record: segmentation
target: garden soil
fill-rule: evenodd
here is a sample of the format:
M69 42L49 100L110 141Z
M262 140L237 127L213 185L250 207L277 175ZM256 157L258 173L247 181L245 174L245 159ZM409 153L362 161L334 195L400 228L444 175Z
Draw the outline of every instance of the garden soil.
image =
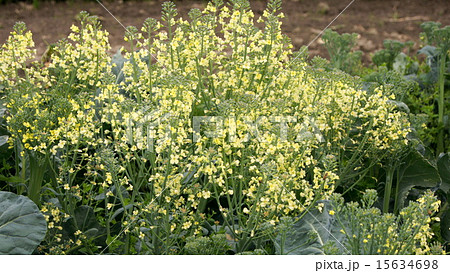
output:
M437 21L445 25L450 25L450 0L404 0L400 1L384 0L356 0L346 9L351 0L283 0L283 11L287 17L283 19L282 30L292 39L295 49L299 49L303 45L308 45L311 56L317 55L329 57L320 38L321 31L328 26L339 33L351 33L355 32L359 34L358 44L355 49L363 51L363 58L366 63L370 60L371 54L382 48L383 40L390 39L416 42L415 49L419 49L420 43L419 35L421 23L427 21ZM96 2L90 2L73 0L65 2L42 1L37 9L27 2L11 3L0 6L0 44L5 42L15 22L24 21L32 32L37 49L38 56L42 55L49 44L54 43L70 34L70 26L77 23L76 16L80 11L85 10L91 14L99 17L104 27L110 34L110 41L113 53L126 43L123 41L124 27L132 25L140 27L147 17L160 18L162 1L158 0L142 1L102 1L105 8ZM191 8L203 8L208 1L175 1L181 15L185 17ZM251 0L251 5L256 17L261 15L268 1Z

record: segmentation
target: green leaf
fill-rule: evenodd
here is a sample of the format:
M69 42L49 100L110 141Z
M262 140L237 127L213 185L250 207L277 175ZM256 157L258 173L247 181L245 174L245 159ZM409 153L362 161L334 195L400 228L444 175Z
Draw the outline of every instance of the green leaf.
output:
M450 243L450 202L449 204L450 198L450 190L447 194L447 202L443 205L441 209L443 209L442 214L440 217L440 231L441 235L445 242Z
M7 108L4 107L3 102L2 104L0 100L0 106L1 104L0 109L0 118L4 118L3 117L7 111ZM1 89L1 84L0 86L0 91Z
M429 188L438 186L441 180L438 172L437 168L430 163L422 154L415 150L408 154L403 165L399 169L399 181L396 182L398 186L396 199L398 203L397 209L404 207L404 202L409 193L411 189L418 186L421 187Z
M44 238L47 230L47 224L44 217L36 205L28 197L22 196L9 192L0 191L0 254L23 255L31 254Z
M120 82L124 81L124 75L122 69L124 65L124 63L128 61L128 59L124 58L122 54L121 53L120 49L113 55L112 60L112 64L114 65L111 70L112 70L113 74L117 77L116 83L120 83Z
M345 234L339 231L343 228L334 216L330 215L329 212L331 206L329 201L322 201L325 205L323 208L322 213L315 209L311 210L299 220L291 227L286 229L285 240L281 239L284 235L280 234L276 237L275 242L276 254L303 255L321 255L325 254L323 248L327 242L332 241L336 247L342 250L342 253L347 253L342 243L346 239Z
M424 54L428 57L434 57L438 55L439 53L437 48L433 46L425 45L427 46L425 46L419 50L418 49L418 54Z
M426 62L427 64L430 68L430 72L426 73L427 74L422 75L425 81L429 83L433 83L437 82L439 73L439 62L438 64L439 58L439 51L436 47L427 45L418 51L418 54L422 54L426 55Z
M407 66L409 62L408 57L407 55L402 52L396 56L393 63L393 70L403 75L406 73Z
M439 174L442 180L440 187L444 192L448 193L450 189L450 153L445 153L447 154L441 154L439 157L437 164Z
M404 102L393 100L388 100L388 102L394 105L395 105L398 110L403 112L406 113L410 113L410 110L408 106Z
M442 238L447 242L450 242L450 209L447 209L444 213L441 220L440 224L441 234Z
M111 221L115 219L119 214L123 213L126 208L127 210L132 207L133 207L133 204L129 204L124 207L122 207L116 210L112 216L110 217L109 221Z
M106 234L106 229L98 223L93 208L89 206L83 205L75 209L74 213L63 225L63 233L67 239L68 238L74 239L74 233L79 230L85 235L86 235L87 239L92 239L97 246L105 246Z
M9 137L8 135L0 135L0 161L4 160L2 159L7 159L11 156L12 152L12 149L9 149L8 141ZM2 134L2 127L0 127L0 134Z
M447 193L447 203L442 207L446 207L446 208L441 217L440 225L441 235L446 242L450 242L450 207L449 209L450 201L450 153L440 154L437 164L439 174L442 180L440 187L443 191Z
M78 230L84 232L93 228L95 228L98 230L102 229L97 221L92 207L83 205L84 206L77 207L74 212L74 215L65 223L64 227L66 231L73 234Z
M9 137L5 135L1 135L3 136L0 136L0 147L6 144L7 144Z
M12 184L20 184L20 183L24 184L25 182L26 181L22 178L18 176L15 176L7 177L3 175L0 175L0 181L4 181Z

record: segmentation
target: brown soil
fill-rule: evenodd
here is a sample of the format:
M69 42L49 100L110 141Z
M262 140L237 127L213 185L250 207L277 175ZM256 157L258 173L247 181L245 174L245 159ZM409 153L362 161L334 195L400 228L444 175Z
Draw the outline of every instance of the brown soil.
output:
M24 21L32 32L39 55L45 51L47 45L67 36L70 32L69 27L76 22L76 15L83 10L99 17L104 27L110 34L110 42L114 52L124 44L123 38L124 30L123 26L135 25L140 26L147 17L160 18L162 0L138 1L104 1L104 5L111 13L106 10L98 3L73 0L65 2L42 2L37 10L32 5L24 3L12 3L0 6L0 44L6 40L16 21ZM450 0L404 0L400 1L376 0L355 0L329 27L339 32L359 33L358 49L363 51L366 62L372 53L382 48L383 39L390 39L419 42L420 24L425 21L437 21L445 25L450 25ZM308 44L311 55L319 55L328 57L319 35L323 29L327 27L352 0L283 0L283 11L286 16L283 22L283 31L290 37L296 49ZM190 8L203 8L208 1L185 1L175 1L181 15L185 17ZM268 1L251 0L251 6L257 17L261 15Z

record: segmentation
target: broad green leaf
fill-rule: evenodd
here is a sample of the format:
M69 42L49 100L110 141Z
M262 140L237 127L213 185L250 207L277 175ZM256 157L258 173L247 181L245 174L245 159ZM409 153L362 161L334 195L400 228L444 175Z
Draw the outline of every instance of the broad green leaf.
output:
M126 208L127 210L131 208L132 206L133 208L133 204L129 204L124 207L122 207L116 210L113 215L109 218L109 221L111 221L115 219L119 214L123 213Z
M15 255L20 254L24 255L31 254L44 238L47 230L47 224L44 217L36 205L28 197L22 196L9 192L0 191L0 254L8 254Z
M83 205L75 209L74 213L63 225L63 232L66 238L74 239L74 233L79 230L89 239L93 239L95 244L104 246L106 238L106 233L105 228L100 225L97 220L94 211L93 207Z
M418 51L418 54L425 54L427 58L426 61L427 65L430 67L430 71L428 73L424 74L421 75L422 79L423 80L428 83L434 83L437 81L439 73L438 60L439 52L437 48L436 47L427 45Z
M422 154L415 150L407 156L403 165L399 169L399 177L397 193L396 200L397 198L398 205L397 209L401 209L404 205L404 202L409 193L411 189L418 186L427 188L436 187L441 182L437 168L430 163Z
M284 242L282 239L282 235L277 235L275 242L276 254L303 255L321 255L325 254L323 250L324 245L329 241L333 241L338 248L342 250L343 254L347 252L342 244L346 237L341 231L342 227L335 217L329 214L330 206L329 201L322 201L325 205L323 208L322 213L317 210L319 209L312 209L292 226L293 227L287 229Z
M401 53L397 55L394 60L393 66L393 70L403 75L406 73L407 66L409 61L407 55L402 52L399 52Z
M434 57L438 55L439 53L438 49L436 47L428 45L427 45L422 48L418 50L418 54L424 54L428 57Z
M441 154L438 160L437 165L440 177L441 177L442 181L440 188L445 192L448 193L450 189L450 153L445 153L447 154Z
M447 209L442 216L442 218L440 223L441 235L443 239L447 242L450 242L450 209Z
M404 102L393 100L388 100L388 102L394 105L395 105L398 110L403 112L406 113L410 113L410 109L409 108Z
M439 174L442 180L440 187L443 191L447 193L447 204L449 206L450 198L450 153L440 155L437 163ZM440 225L441 233L442 239L443 237L446 242L450 242L450 209L447 205L447 208L443 213L441 219Z
M448 192L447 193L447 199L446 208L443 212L440 218L440 230L442 238L447 242L450 243L450 209L449 205L450 197L450 191Z
M81 206L77 208L76 208L74 212L74 215L66 222L64 226L68 232L73 234L74 233L78 230L84 232L90 229L94 228L101 229L101 227L97 221L92 207L86 206Z

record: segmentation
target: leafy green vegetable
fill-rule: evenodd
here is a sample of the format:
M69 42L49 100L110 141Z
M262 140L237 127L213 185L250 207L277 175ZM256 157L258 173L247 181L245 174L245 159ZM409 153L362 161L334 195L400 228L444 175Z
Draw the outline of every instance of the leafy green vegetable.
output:
M191 237L186 238L186 244L184 249L186 254L193 255L221 255L226 254L227 251L231 249L230 245L227 243L227 239L225 234L217 234L210 237L197 237L199 238Z
M44 238L47 230L47 224L44 217L36 205L29 198L9 192L0 191L0 254L9 254L13 255L22 254L31 254Z
M394 70L400 73L405 74L401 72L406 72L406 67L409 62L408 57L401 52L405 47L409 48L413 46L413 42L408 42L404 43L399 41L386 39L383 43L384 49L376 52L372 58L375 65L380 66L385 65L390 70Z
M404 164L400 167L398 171L397 192L396 201L397 204L396 209L402 208L404 206L404 202L409 192L412 188L417 186L422 187L428 188L435 187L440 183L440 179L439 174L437 168L430 163L423 155L416 150L414 150L407 156Z
M331 206L329 201L322 201L324 206L321 213L317 208L309 211L306 215L296 222L291 224L287 223L289 219L284 219L284 223L285 227L284 232L280 232L275 241L276 254L305 255L316 255L325 254L323 249L327 244L328 241L335 241L336 245L343 253L345 248L340 242L343 242L346 236L340 231L342 227L335 218L335 217L330 214Z
M97 220L95 216L93 208L85 205L79 207L74 210L74 215L67 220L63 225L66 236L71 237L79 230L85 235L87 236L87 239L93 239L96 244L104 244L106 237L105 228L100 225ZM99 238L104 237L103 240Z
M332 65L336 68L351 74L357 70L359 65L360 65L362 53L361 51L351 51L356 46L358 34L354 33L350 34L348 33L340 34L328 28L324 33L322 37L326 48L330 56L330 61Z
M441 154L438 160L437 165L440 176L442 180L440 187L443 191L447 193L447 201L442 207L444 208L442 213L440 225L441 235L446 242L450 242L450 206L449 208L450 202L450 152L445 154Z
M442 181L440 187L444 192L448 193L450 189L450 153L445 153L447 154L441 154L438 160L437 165L440 177L441 177Z
M441 220L441 235L443 239L447 242L450 242L450 210L446 210L446 211L443 215L443 216Z

